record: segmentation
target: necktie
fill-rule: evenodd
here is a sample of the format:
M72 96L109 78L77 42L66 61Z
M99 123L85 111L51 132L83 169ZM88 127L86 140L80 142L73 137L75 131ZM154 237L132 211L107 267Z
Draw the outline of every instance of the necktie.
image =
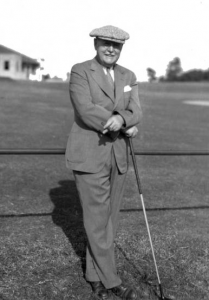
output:
M110 84L113 90L114 90L114 82L112 77L110 73L110 69L108 67L107 70L107 77L108 81Z

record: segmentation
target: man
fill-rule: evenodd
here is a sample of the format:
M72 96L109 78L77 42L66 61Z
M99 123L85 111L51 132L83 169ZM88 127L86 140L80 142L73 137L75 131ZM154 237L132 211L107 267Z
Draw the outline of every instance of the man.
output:
M67 167L73 170L78 191L83 211L84 225L86 231L88 242L86 256L86 279L91 285L96 299L110 300L114 294L125 300L138 299L135 290L123 284L117 272L114 254L114 239L116 235L117 222L124 188L124 182L128 167L128 139L136 136L138 130L135 125L139 123L141 115L138 93L138 87L134 73L116 63L119 58L124 43L129 37L128 33L116 27L106 26L93 30L89 35L94 38L94 46L97 54L94 59L74 65L71 71L70 88L70 98L74 107L75 119L68 140L66 152L66 161Z

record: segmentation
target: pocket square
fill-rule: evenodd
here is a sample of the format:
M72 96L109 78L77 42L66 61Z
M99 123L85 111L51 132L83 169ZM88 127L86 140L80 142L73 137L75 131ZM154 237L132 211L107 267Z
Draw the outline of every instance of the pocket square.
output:
M124 87L124 92L126 92L131 91L131 87L128 85Z

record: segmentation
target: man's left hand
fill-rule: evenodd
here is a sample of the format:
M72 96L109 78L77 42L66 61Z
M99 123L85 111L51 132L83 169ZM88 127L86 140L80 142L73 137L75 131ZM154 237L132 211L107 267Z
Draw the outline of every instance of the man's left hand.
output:
M138 131L137 127L135 126L131 127L127 129L124 129L123 132L127 137L129 137L133 138L137 135Z
M105 134L109 131L113 131L115 132L120 130L124 123L124 121L123 117L121 117L118 113L117 115L111 116L107 121L103 128L104 128L103 133L104 134Z

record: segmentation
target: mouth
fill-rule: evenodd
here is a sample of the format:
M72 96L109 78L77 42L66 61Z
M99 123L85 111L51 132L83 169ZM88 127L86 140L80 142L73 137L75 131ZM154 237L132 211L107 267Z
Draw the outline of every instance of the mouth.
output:
M104 55L111 58L115 57L115 55L112 55L106 54Z

